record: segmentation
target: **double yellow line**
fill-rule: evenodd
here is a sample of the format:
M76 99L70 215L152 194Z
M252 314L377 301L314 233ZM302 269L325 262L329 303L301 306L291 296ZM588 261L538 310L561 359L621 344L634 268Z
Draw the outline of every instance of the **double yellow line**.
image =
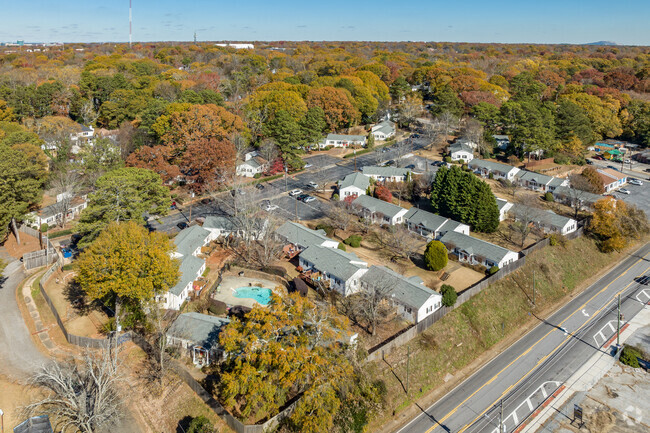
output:
M552 329L525 351L518 356L508 364L489 380L476 390L436 423L437 424L429 428L425 433L430 433L441 425L469 400L486 386L490 384L502 373L527 354L539 343L545 339L548 335L557 329ZM542 363L550 356L558 350L568 339L572 338L572 335L568 335L559 345L548 354L543 357L540 361L514 384L509 387L491 404L473 420L457 432L462 433L480 418L505 395L514 387L520 383L527 377ZM622 273L584 303L557 325L559 327L575 314L580 311L591 301L606 290L615 282L626 274L631 269L645 259L641 258L632 264ZM608 302L599 309L599 310L592 314L590 318L573 333L576 333L585 326L604 309ZM632 283L630 283L615 295L616 296L626 290ZM650 269L650 265L644 272Z

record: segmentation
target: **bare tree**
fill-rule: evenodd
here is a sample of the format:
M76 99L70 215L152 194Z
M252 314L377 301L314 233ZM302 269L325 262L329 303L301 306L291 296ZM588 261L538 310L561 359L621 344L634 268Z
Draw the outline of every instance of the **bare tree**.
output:
M540 209L533 200L527 200L523 203L515 204L509 212L514 220L510 225L511 230L518 235L520 248L523 248L528 237L535 229L536 225L540 220L543 215L544 210Z
M461 136L465 138L469 141L476 144L478 152L481 154L489 153L491 146L484 139L484 129L481 123L477 120L473 118L470 118L465 120L461 129Z
M116 350L105 349L95 355L86 349L81 360L69 359L65 361L55 361L45 366L31 378L32 385L44 389L48 396L24 408L28 416L38 413L46 413L55 421L56 431L93 433L101 427L110 426L122 415L122 401L118 388L118 383L121 379L118 370L120 364Z
M387 259L393 262L397 262L400 260L410 260L419 253L419 239L414 236L408 229L401 225L389 226L383 229L378 230L374 232L373 240L382 250L382 252Z
M82 182L80 174L68 165L59 167L53 176L50 180L50 184L54 191L55 192L57 201L55 205L56 210L62 215L61 223L61 227L65 229L66 217L71 208L73 200L79 192Z
M247 139L242 134L238 133L233 133L231 137L231 142L233 143L236 153L236 159L239 160L243 159L246 151L249 147L249 143Z
M370 283L364 285L363 289L358 294L354 295L356 298L356 304L359 316L369 325L367 331L372 335L376 335L376 331L379 324L387 315L390 311L387 300L395 285L395 281L387 275L383 275L375 279Z
M459 121L458 117L454 115L449 111L445 111L439 115L436 119L438 122L441 128L445 142L446 142L450 133L458 127L458 123Z
M82 105L80 111L81 118L84 125L89 125L95 122L98 117L98 113L95 109L94 104L92 100L86 100Z
M152 331L148 334L147 356L143 361L143 368L140 375L149 383L156 384L154 390L155 394L159 395L163 392L167 375L167 365L169 360L169 356L166 352L168 344L166 335L167 329L167 325L164 319L164 313L159 302L155 300L151 300L145 304L144 310L147 312L147 322Z
M279 150L277 145L275 141L271 139L264 139L261 143L259 148L259 152L262 158L272 163L279 155Z
M397 109L398 113L398 118L400 125L408 127L416 120L423 110L422 100L418 97L414 95L409 95L402 101L400 103Z
M591 194L598 194L596 187L584 176L580 174L571 174L569 178L571 186L563 189L565 192L566 197L564 200L574 211L574 219L578 218L579 211L585 207L585 202Z
M344 201L339 201L326 203L325 213L329 223L335 230L341 230L345 231L357 221L357 217L352 214L350 210L350 205Z
M501 186L511 194L514 200L518 187L519 189L519 186L517 182L508 180L508 179L503 178L499 181L501 185Z
M398 168L404 165L402 160L408 153L411 149L411 138L404 139L406 140L397 141L393 147L396 153L395 164Z

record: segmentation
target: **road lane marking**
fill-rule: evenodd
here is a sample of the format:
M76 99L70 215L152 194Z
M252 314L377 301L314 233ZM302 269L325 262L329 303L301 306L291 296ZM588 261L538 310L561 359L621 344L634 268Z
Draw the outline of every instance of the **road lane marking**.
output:
M586 309L582 309L582 313L585 317L589 317L589 314L584 310Z
M646 305L650 300L650 294L648 294L647 289L642 289L636 296L636 298L641 304ZM642 293L647 300L646 301L642 301L640 297L639 297Z
M542 363L550 356L558 350L571 336L567 336L558 346L545 356L530 370L520 379L514 384L509 387L501 394L500 398L496 400L477 417L458 431L457 433L462 433L501 399L505 395L513 388L520 383ZM590 302L609 288L615 282L626 274L631 269L643 260L646 254L628 267L622 273L584 303L557 325L561 325L579 311L581 311ZM433 426L428 429L425 433L430 433L450 417L461 407L477 393L488 384L486 383L480 387L442 418ZM518 356L495 375L490 382L493 380L531 350L539 343L555 330L554 328L538 340L527 350ZM575 331L576 333L592 320L611 301L606 302L599 310L595 312L590 320L588 320ZM621 293L629 288L633 282L631 282L620 291L614 297L619 293ZM646 270L650 269L650 265Z
M513 427L519 423L519 418L517 413L524 405L528 406L528 411L531 412L533 411L535 407L531 399L533 399L540 391L543 398L542 402L546 400L549 394L546 389L547 385L551 384L554 392L556 390L560 387L561 383L556 381L545 381L534 391L521 403L509 414L502 419L503 426L507 427L506 425L511 417L513 422ZM499 433L499 426L492 431L492 433ZM489 420L486 414L485 417ZM527 416L526 414L524 420Z
M606 330L607 327L612 332L616 332L616 326L613 324L617 322L615 321L610 321L605 324L593 337L594 340L597 346L598 347L599 347L607 341L609 337L608 338L605 334ZM598 337L604 341L600 344L597 338Z

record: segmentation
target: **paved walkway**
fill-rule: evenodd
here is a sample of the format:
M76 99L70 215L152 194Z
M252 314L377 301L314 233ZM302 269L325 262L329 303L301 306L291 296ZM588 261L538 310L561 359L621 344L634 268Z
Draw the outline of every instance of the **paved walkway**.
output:
M541 430L546 422L560 412L565 403L569 401L573 394L580 392L585 393L595 386L602 377L605 376L616 362L615 358L608 353L598 352L586 363L566 382L565 387L530 423L520 430L521 433L533 433ZM620 333L620 344L622 344L638 330L650 324L650 306L646 306L629 322L627 327ZM615 345L615 340L608 345L602 346L604 348L611 345Z

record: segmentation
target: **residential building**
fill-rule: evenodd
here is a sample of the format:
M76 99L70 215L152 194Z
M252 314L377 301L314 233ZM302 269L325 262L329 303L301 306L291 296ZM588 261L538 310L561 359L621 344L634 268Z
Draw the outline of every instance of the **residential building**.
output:
M507 217L507 213L510 208L514 205L506 200L500 198L496 198L498 210L499 210L499 219L500 221L504 221Z
M366 194L366 192L370 185L370 178L362 173L355 172L346 176L343 180L339 182L338 190L339 200L344 200L349 197L355 197Z
M484 177L488 177L491 173L494 179L505 179L511 181L515 181L515 176L520 170L519 168L506 164L490 161L479 159L472 159L468 165L471 170Z
M65 211L65 222L69 221L79 216L82 210L86 208L88 204L85 196L75 197L70 200L66 203L64 203L64 197L60 195L57 198L57 203L42 208L38 211L29 214L33 226L39 227L43 224L48 224L48 226L62 225Z
M170 345L180 347L187 355L192 357L193 363L198 366L208 365L222 356L223 352L220 348L218 342L219 335L224 326L230 323L230 319L192 312L180 314L170 327L166 333L167 338Z
M567 186L562 186L556 188L553 192L553 194L555 201L574 207L579 207L580 210L593 210L593 206L598 200L604 199L602 195L580 190Z
M543 210L520 204L514 204L508 212L508 215L517 220L525 221L526 223L531 222L538 228L542 230L546 233L558 233L566 235L577 230L577 221L571 218L556 214L550 210Z
M80 124L80 131L70 134L70 139L72 144L71 148L71 152L74 154L80 153L82 145L87 144L94 145L93 139L94 140L95 131L93 127Z
M365 166L361 168L363 174L379 182L405 182L412 170L405 168L394 167L386 166L388 167L374 166Z
M372 266L360 278L362 290L375 290L379 293L385 293L387 300L397 306L397 312L405 319L412 322L417 323L423 320L437 310L442 306L442 298L440 294L424 285L423 281L419 277L415 276L409 278L401 275L384 266Z
M317 230L313 230L295 222L287 221L275 231L277 236L287 243L284 248L284 252L290 257L293 257L310 246L319 246L329 248L337 248L340 243L327 237L325 231L321 229Z
M473 153L473 148L464 143L460 143L456 142L451 145L449 149L451 159L454 161L462 160L466 162L470 161L474 158Z
M459 261L477 265L482 265L489 269L496 265L498 269L519 259L519 254L502 247L495 245L477 238L466 235L458 232L450 231L445 234L440 240L447 248L449 252L457 256Z
M268 225L268 220L260 218L250 221L245 221L232 216L217 216L211 215L206 217L202 227L211 232L211 240L221 237L233 236L248 239L261 239L265 236Z
M159 295L157 299L161 302L164 308L169 309L178 310L185 300L186 300L194 293L194 282L201 276L205 269L205 261L197 256L201 253L201 248L209 243L215 236L212 232L197 225L193 225L180 231L174 239L176 250L172 255L173 258L179 259L180 263L179 268L180 274L180 278L176 285L163 295Z
M319 146L321 149L329 146L336 147L341 147L346 148L350 146L358 146L365 147L366 143L366 137L362 135L354 135L332 134L328 134L324 141L319 142Z
M396 132L395 123L389 120L385 120L377 124L372 127L371 132L376 140L385 140L394 136Z
M405 214L407 213L407 210L401 207L367 195L361 195L352 202L352 206L357 209L362 216L371 220L373 223L394 225L403 223Z
M558 187L568 185L568 179L563 179L534 172L525 170L520 170L516 176L517 180L520 185L533 191L550 192L554 191Z
M256 175L260 175L267 171L269 167L269 161L261 157L257 151L253 151L245 154L244 159L237 162L236 169L236 174L240 176L249 177L253 177Z
M464 234L469 235L470 230L469 226L439 215L435 214L413 207L411 207L404 216L407 228L411 231L429 239L438 239L449 231L456 231Z
M496 143L496 147L502 150L504 150L508 148L510 144L509 136L505 135L493 135L492 137L495 139Z
M330 289L336 290L343 295L347 296L359 290L360 286L360 277L368 270L367 263L360 259L353 253L345 252L337 248L329 248L315 245L309 247L300 253L299 258L299 264L304 275L311 279L316 284L321 282Z
M254 44L246 43L215 43L215 46L222 47L228 47L238 49L254 49Z
M627 175L619 171L608 168L601 169L597 169L598 174L599 174L606 192L609 192L613 190L622 186L627 183Z
M474 150L478 149L478 144L475 142L469 139L465 138L460 138L456 140L455 140L454 144L458 144L459 145L463 144Z

